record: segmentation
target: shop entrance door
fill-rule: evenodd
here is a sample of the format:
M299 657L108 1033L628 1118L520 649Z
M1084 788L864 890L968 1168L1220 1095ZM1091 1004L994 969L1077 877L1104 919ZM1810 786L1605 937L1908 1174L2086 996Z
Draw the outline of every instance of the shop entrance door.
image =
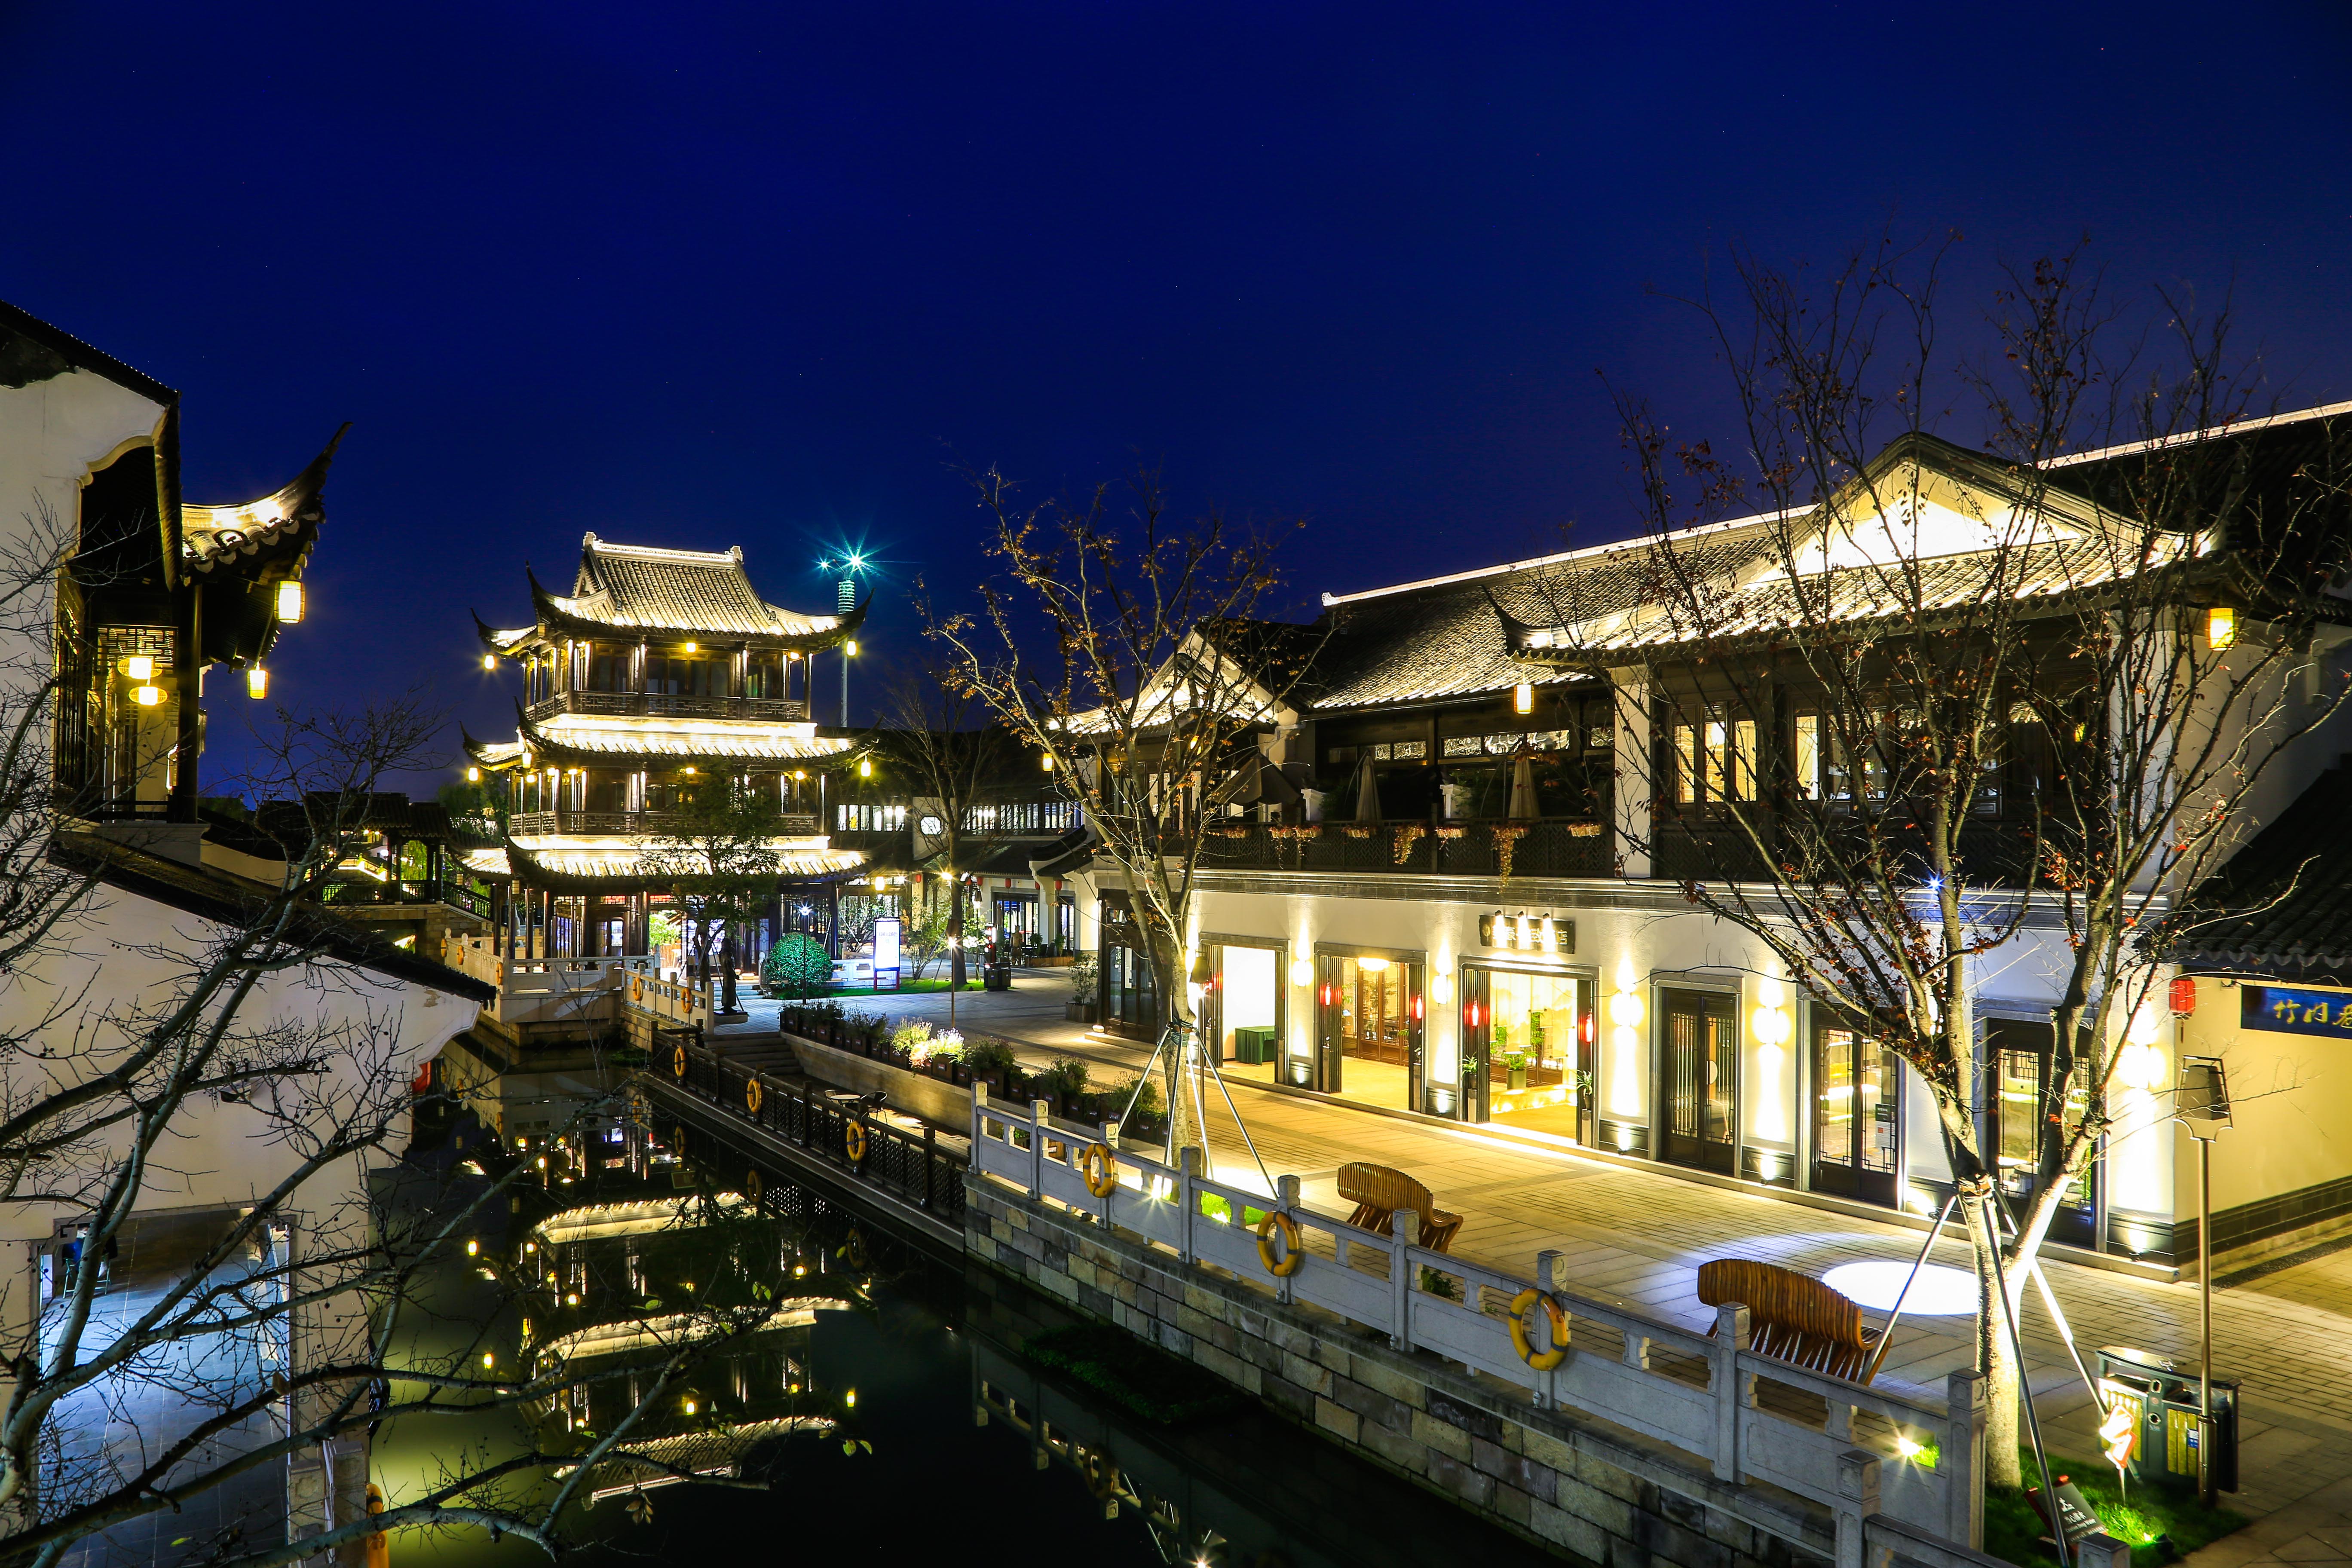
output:
M1591 1143L1593 1138L1591 1093L1592 985L1579 975L1471 967L1465 973L1463 1078L1467 1120L1499 1120Z
M1900 1079L1898 1059L1881 1044L1818 1016L1813 1026L1813 1164L1812 1188L1890 1207L1896 1204L1896 1137Z
M1667 1163L1727 1174L1736 1172L1738 1040L1736 998L1730 994L1667 989L1660 994L1664 1026L1664 1100L1662 1156Z
M2012 1201L2029 1201L2040 1185L2037 1160L2038 1130L2045 1119L2050 1068L2050 1027L2044 1025L1992 1018L1986 1023L1990 1082L1986 1100L2000 1188ZM2095 1184L2101 1167L2095 1160L2065 1196L2049 1228L2048 1239L2085 1248L2095 1247ZM2080 1089L2068 1096L2063 1110L2065 1126L2076 1126L2086 1110L2086 1098Z
M1318 955L1316 1088L1322 1091L1412 1110L1423 1109L1421 964L1373 955Z

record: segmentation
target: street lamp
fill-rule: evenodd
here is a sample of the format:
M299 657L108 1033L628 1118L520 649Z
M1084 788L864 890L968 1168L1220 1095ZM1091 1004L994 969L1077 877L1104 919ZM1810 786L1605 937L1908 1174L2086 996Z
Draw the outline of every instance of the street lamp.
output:
M2179 1061L2175 1094L2175 1113L2198 1144L2200 1291L2200 1361L2199 1417L2199 1485L2206 1507L2215 1506L2216 1493L2210 1458L2213 1436L2211 1404L2212 1331L2210 1312L2213 1245L2210 1220L2210 1152L2213 1140L2232 1122L2223 1063L2216 1057L2182 1057Z

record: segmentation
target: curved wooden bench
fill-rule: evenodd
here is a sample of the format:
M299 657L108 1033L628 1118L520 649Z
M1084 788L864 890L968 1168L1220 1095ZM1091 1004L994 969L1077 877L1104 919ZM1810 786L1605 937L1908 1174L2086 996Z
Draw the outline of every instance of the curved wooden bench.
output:
M1863 1327L1858 1304L1818 1279L1773 1264L1744 1259L1717 1259L1701 1264L1697 1278L1697 1295L1706 1305L1743 1304L1750 1310L1751 1348L1800 1367L1851 1380L1862 1378L1879 1333Z
M1400 1209L1411 1209L1418 1215L1420 1245L1437 1252L1446 1252L1463 1222L1462 1216L1436 1208L1430 1190L1402 1172L1370 1163L1352 1162L1341 1166L1338 1173L1339 1194L1357 1204L1347 1223L1383 1235L1393 1235L1393 1215Z

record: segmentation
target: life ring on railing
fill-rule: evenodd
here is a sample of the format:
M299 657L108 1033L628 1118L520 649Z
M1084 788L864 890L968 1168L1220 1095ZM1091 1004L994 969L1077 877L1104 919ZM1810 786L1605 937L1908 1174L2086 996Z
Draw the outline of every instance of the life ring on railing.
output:
M642 975L636 975L633 980L632 1001L638 1003L642 1003L644 997L645 983Z
M1108 1501L1117 1498L1121 1473L1119 1467L1101 1449L1088 1451L1080 1468L1080 1472L1089 1492L1097 1500Z
M1088 1144L1081 1155L1078 1171L1088 1193L1098 1199L1110 1197L1118 1188L1118 1167L1114 1152L1106 1142L1097 1142Z
M763 1180L757 1167L751 1167L746 1170L744 1184L744 1195L755 1213L763 1194Z
M867 1142L865 1126L854 1121L847 1123L845 1131L845 1152L852 1165L861 1165L866 1155Z
M755 1075L746 1079L745 1099L748 1111L754 1116L759 1115L763 1100L763 1089L761 1079Z
M1288 1278L1302 1265L1304 1255L1297 1226L1286 1213L1276 1210L1268 1212L1257 1228L1259 1256L1267 1271L1276 1278ZM1273 1235L1277 1232L1282 1236L1284 1255L1277 1260L1272 1243Z
M1553 1296L1531 1287L1519 1292L1509 1304L1509 1331L1515 1351L1525 1363L1536 1370L1549 1370L1562 1363L1568 1352L1570 1333L1568 1314ZM1539 1353L1534 1351L1528 1333L1525 1313L1538 1302L1544 1308L1550 1334L1551 1348Z
M682 1079L687 1076L688 1069L688 1058L685 1047L681 1044L674 1047L674 1052L671 1065L673 1073L676 1078Z

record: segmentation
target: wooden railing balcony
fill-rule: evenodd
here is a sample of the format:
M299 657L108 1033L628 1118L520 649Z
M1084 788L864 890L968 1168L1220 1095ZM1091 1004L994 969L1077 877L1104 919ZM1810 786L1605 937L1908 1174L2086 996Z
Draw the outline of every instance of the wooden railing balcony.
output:
M1597 820L1547 819L1521 821L1459 820L1435 824L1415 821L1365 825L1339 822L1278 827L1239 822L1210 827L1203 844L1202 864L1222 869L1530 877L1609 877L1614 875L1614 838L1607 825Z
M605 811L563 808L558 810L513 813L509 819L509 832L518 837L560 834L646 836L663 834L675 828L681 819L677 813L659 811ZM813 813L784 813L779 817L779 834L787 837L816 837L820 832L819 818Z
M777 722L805 722L809 717L809 704L803 700L739 697L686 696L568 689L527 706L526 714L533 722L564 713L611 716L646 716L751 720Z

